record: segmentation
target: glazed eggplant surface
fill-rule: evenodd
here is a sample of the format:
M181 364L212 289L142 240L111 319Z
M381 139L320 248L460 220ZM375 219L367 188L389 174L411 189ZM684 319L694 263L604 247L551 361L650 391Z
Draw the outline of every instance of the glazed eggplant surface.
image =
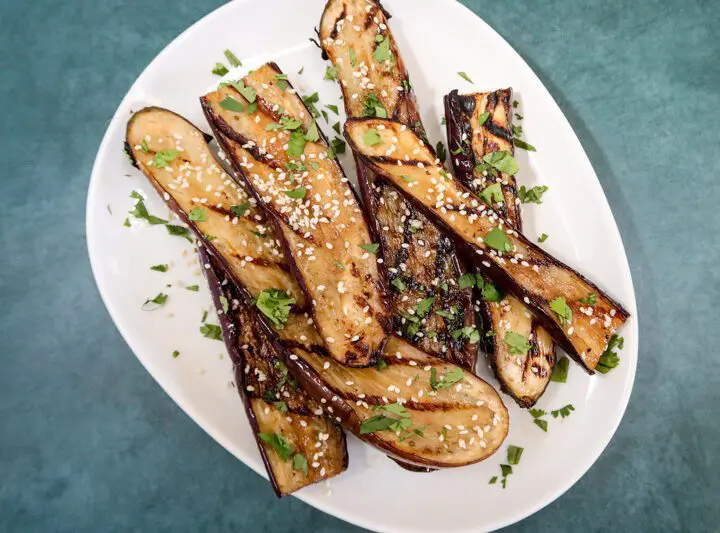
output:
M455 90L444 97L449 147L456 153L451 156L455 177L470 189L478 199L486 203L516 229L521 232L522 222L516 181L513 175L487 167L483 159L494 152L505 151L512 155L514 151L512 128L512 89L508 88L492 92L461 95ZM533 312L521 301L509 293L498 301L488 301L482 298L477 302L486 318L484 344L488 359L502 390L513 397L521 407L531 408L544 392L550 381L555 362L555 344ZM527 350L519 349L515 346L513 350L502 340L509 330L527 339Z
M312 320L289 295L301 292L295 279L289 275L284 256L280 254L264 266L276 272L259 276L257 270L246 268L253 261L251 256L237 256L229 246L216 246L226 227L239 243L256 238L253 225L236 223L230 217L217 219L213 228L217 235L208 235L191 220L191 228L223 267L246 305L253 307L262 326L288 369L304 389L322 404L315 414L327 414L361 439L379 448L394 458L423 467L454 467L481 461L497 450L507 434L509 424L508 413L498 394L487 383L451 363L429 356L396 337L390 337L376 366L368 368L353 368L341 364L331 357ZM154 158L152 147L145 154L139 141L149 135L144 126L152 124L154 134L162 133L162 139L151 137L148 146L175 146L184 156L170 163L171 169L143 163L137 165L159 190L170 207L183 219L190 220L191 204L178 202L187 194L201 200L215 189L207 189L204 151L197 147L191 153L181 140L193 137L190 132L191 125L169 111L154 109L141 112L131 119L128 136L133 156ZM158 188L165 174L187 176L186 187ZM264 240L273 242L280 239L273 226L267 225ZM234 192L227 200L235 203L243 188L226 186ZM281 292L274 282L279 278L292 285ZM219 197L214 197L215 206L225 207Z
M291 266L309 302L313 317L331 355L338 361L348 366L365 367L375 363L387 339L390 328L390 313L378 271L374 245L358 202L337 161L328 156L328 146L312 116L280 70L274 64L266 64L243 79L241 89L229 84L201 98L207 119L236 171L242 176L256 199L273 217Z
M385 119L349 119L345 126L345 134L357 157L364 159L377 173L403 191L405 195L450 233L470 251L475 259L501 288L512 292L544 319L546 327L557 343L589 372L593 372L611 336L627 319L628 313L587 279L534 245L490 208L477 200L469 189L450 176L437 162L432 148L410 129L401 123ZM594 295L597 305L588 308L580 301ZM502 342L518 344L506 335Z
M305 392L294 375L286 367L275 346L259 321L255 310L248 306L234 284L229 279L222 264L201 245L198 249L200 263L206 276L222 330L223 338L234 367L235 382L243 402L264 463L272 485L278 496L288 495L304 487L338 475L347 468L348 458L344 432L321 407L320 403Z
M386 278L391 291L394 331L425 351L472 370L477 356L477 345L456 333L466 328L476 327L470 289L459 289L458 280L463 272L452 241L446 236L391 185L379 180L370 168L358 161L358 175L366 212L381 249ZM365 0L330 0L326 5L319 27L319 40L324 53L331 62L342 90L346 113L349 117L390 116L424 134L416 100L410 84L408 73L388 24L389 16L378 2Z

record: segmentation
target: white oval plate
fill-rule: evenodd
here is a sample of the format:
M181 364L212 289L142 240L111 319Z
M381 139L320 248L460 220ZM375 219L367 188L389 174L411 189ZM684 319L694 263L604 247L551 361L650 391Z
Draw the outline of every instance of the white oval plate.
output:
M468 92L512 86L521 105L525 138L539 149L535 154L518 150L520 184L549 184L543 205L523 205L525 233L533 240L543 231L551 236L542 246L604 287L633 315L621 332L626 339L620 366L604 376L591 377L572 364L567 384L552 383L538 406L549 411L571 403L576 409L567 420L550 418L547 434L534 425L532 417L505 396L511 415L511 429L506 443L526 448L505 489L487 483L506 459L505 448L479 465L425 475L406 472L378 452L350 437L350 469L330 483L304 489L297 496L318 509L376 531L449 532L492 530L511 524L544 507L573 485L592 465L612 437L626 408L635 375L638 344L638 325L631 276L621 239L602 189L588 159L564 115L530 68L498 34L462 5L450 0L385 0L392 15L391 26L408 66L431 142L444 140L442 96L454 88ZM302 93L320 92L321 104L341 104L336 84L322 79L326 64L308 39L319 21L325 0L240 0L219 8L179 36L142 73L121 103L103 139L93 169L87 204L87 239L92 268L104 302L122 335L145 367L176 403L217 441L258 473L265 473L231 377L231 368L222 343L204 338L198 331L203 310L210 309L210 298L188 242L168 235L162 226L122 225L132 204L131 190L144 191L150 213L171 216L143 176L129 165L122 151L125 127L131 112L147 105L161 105L180 113L207 131L197 99L218 81L210 72L215 61L223 61L223 50L231 49L248 65L273 58ZM141 312L142 301L162 291L170 295L166 306L155 312ZM172 265L165 275L148 269L158 262ZM354 165L347 153L342 161L349 176L354 179ZM457 75L464 70L477 84L472 86ZM183 285L200 284L200 292L185 291ZM488 371L483 377L496 384ZM320 123L329 134L331 125Z

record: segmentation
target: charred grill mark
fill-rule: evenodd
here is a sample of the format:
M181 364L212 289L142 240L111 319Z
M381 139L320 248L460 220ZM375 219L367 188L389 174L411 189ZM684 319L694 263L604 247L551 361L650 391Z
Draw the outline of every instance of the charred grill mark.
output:
M378 9L374 6L372 6L371 10L367 12L363 25L364 30L369 30L370 26L374 24L374 19L376 15Z
M499 137L511 143L512 143L512 134L510 130L494 123L489 117L484 126L488 131L488 132L497 137ZM489 151L496 151L499 145L495 144L490 148L494 148Z
M334 39L337 37L338 33L338 28L337 26L338 22L345 19L347 11L347 6L344 4L341 12L339 16L338 16L333 24L333 28L330 34L330 38Z
M416 166L418 163L427 164L427 161L421 161L416 159L412 159L408 160L395 158L388 156L373 156L372 160L382 164L397 164L398 161L400 161L406 166Z

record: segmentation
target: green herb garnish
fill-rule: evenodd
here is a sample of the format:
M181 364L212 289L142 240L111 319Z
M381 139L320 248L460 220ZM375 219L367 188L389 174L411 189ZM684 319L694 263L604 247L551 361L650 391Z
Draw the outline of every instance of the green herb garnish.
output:
M199 290L199 285L189 285L191 286L186 286L185 289L194 292L198 292Z
M294 452L294 449L287 439L278 433L258 433L258 437L264 442L269 444L278 454L283 461L288 461Z
M230 63L231 67L238 67L242 66L242 64L240 60L228 49L224 50L224 54L229 63Z
M513 445L509 445L507 451L507 460L510 465L515 465L519 464L522 455L525 448L515 446Z
M474 83L472 80L465 72L461 71L462 72L458 72L458 75L469 83L474 84Z
M391 282L391 285L400 291L406 290L406 286L402 279L398 276L399 277L395 277Z
M558 361L553 370L551 377L551 381L563 383L567 382L568 375L569 371L569 366L570 360L566 357L564 357Z
M196 207L191 209L188 217L190 221L203 222L208 220L207 210L202 207Z
M142 196L137 191L133 191L130 196L137 200L133 210L128 212L133 216L139 219L146 220L149 224L154 225L167 224L168 221L152 215L150 215L144 203Z
M209 338L215 340L222 341L222 331L220 326L212 324L203 324L200 328L200 332L204 337Z
M382 63L391 59L392 57L392 53L390 49L390 40L388 36L383 37L382 40L378 42L378 44L375 49L373 55L375 59L378 63Z
M287 196L294 199L302 199L305 197L306 193L306 189L303 187L299 187L297 188L292 190L288 190L284 191Z
M545 233L543 233L539 236L538 241L538 242L542 243L546 241L548 239L549 235Z
M550 302L550 308L557 314L559 318L561 323L568 323L572 321L572 312L571 308L567 305L565 297L561 296L554 299Z
M519 166L509 151L502 150L500 151L495 151L485 155L483 161L498 170L512 176L518 172Z
M333 66L327 66L325 71L324 80L336 81L337 79L337 69Z
M527 189L523 184L518 192L518 196L522 203L530 203L543 204L541 199L543 195L550 188L546 186L537 186Z
M597 302L597 293L593 292L591 292L587 297L579 299L579 303L587 304L591 306L595 306Z
M223 76L227 74L229 71L222 63L218 62L217 61L211 72L215 75L219 76Z
M149 267L151 270L161 272L167 272L169 268L168 264L160 264Z
M170 235L180 236L192 243L193 241L189 229L184 227L175 225L167 224L165 227Z
M436 368L431 369L430 383L432 390L438 390L448 388L462 380L464 376L464 372L459 367L455 367L452 369L439 379L438 378L438 374Z
M373 146L378 144L382 144L382 140L376 128L369 128L364 135L364 141L367 146Z
M494 203L501 202L504 200L500 183L494 183L484 189L483 189L479 196L489 205L492 206Z
M506 234L500 228L494 227L485 236L483 240L487 246L501 252L508 252L512 250L512 246Z
M299 453L293 455L292 464L294 470L302 471L306 477L308 474L308 464L307 460L305 456Z
M258 296L256 302L257 307L277 328L283 328L288 319L291 308L296 302L296 299L291 297L284 291L280 289L272 288L263 290Z
M288 148L287 153L289 157L293 158L297 157L301 157L304 153L306 144L306 139L304 133L299 129L295 129L297 130L292 131L288 143Z
M377 253L379 249L379 244L377 243L372 243L368 244L362 244L358 247L372 254L377 254Z
M172 353L172 357L175 358L177 358L180 354L181 353L177 350L174 350Z
M163 306L166 302L168 298L168 295L163 293L159 293L155 297L146 299L141 308L144 311L152 311L157 309Z
M560 408L561 409L551 411L551 415L555 418L561 417L563 419L570 416L571 412L575 410L574 406L571 404L566 405Z
M221 107L230 111L240 113L245 111L245 106L240 102L229 96L226 96L220 103Z
M514 138L513 139L513 144L518 148L528 151L537 152L536 148L532 145L516 137Z
M488 119L490 115L490 113L488 112L484 112L478 116L478 120L479 126L481 126L485 124L485 123Z
M504 338L504 342L508 348L509 353L512 355L526 355L531 346L527 339L524 335L511 331L506 331Z
M596 370L602 374L606 374L611 370L619 365L620 359L617 353L614 349L616 348L619 350L623 348L624 344L624 337L621 337L616 334L613 334L610 339L607 347L600 357Z
M441 164L445 162L447 158L447 151L442 141L438 141L436 145L436 153L437 157Z

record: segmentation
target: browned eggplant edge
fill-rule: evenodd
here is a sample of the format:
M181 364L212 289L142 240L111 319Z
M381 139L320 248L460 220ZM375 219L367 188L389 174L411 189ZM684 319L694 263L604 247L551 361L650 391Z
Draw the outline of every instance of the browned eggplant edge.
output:
M467 150L463 147L462 139L465 134L471 140L473 135L469 117L474 111L474 101L472 109L465 105L466 99L459 95L457 89L444 96L447 140L451 147L454 141L457 146L463 148L461 152L453 157L452 163L456 179L458 179L469 188L474 178L474 168L477 163L472 149ZM487 355L487 359L500 385L501 390L512 398L523 408L529 408L533 406L546 390L550 380L545 383L545 387L535 400L515 395L500 377L496 353L498 340L492 335L487 334L492 331L492 321L488 303L484 301L476 289L476 299L480 302L479 306L483 324L481 345ZM518 209L516 228L522 232L522 218ZM509 186L513 192L514 196L518 196L515 184L510 182ZM533 343L531 349L537 351L537 345ZM482 273L484 266L479 264ZM492 121L492 116L487 119ZM468 258L464 257L467 263Z
M225 152L233 169L246 183L245 189L255 198L259 205L265 205L260 195L254 188L251 180L244 168L233 158L231 148L226 143L225 138L240 142L234 129L221 117L214 112L206 97L202 95L200 102L207 121L216 136L216 140ZM309 302L310 298L306 280L297 266L293 252L283 235L280 219L284 217L276 212L265 209L274 223L276 236L281 245L289 267ZM387 336L374 353L369 353L369 362L363 365L351 364L352 359L348 359L346 366L356 368L370 367L376 364L392 331L392 319L383 319L383 313L375 316ZM381 274L376 282L382 300L385 304L387 317L392 317L389 304L390 293L385 280ZM363 205L354 188L349 187L358 205ZM364 210L360 210L368 228L372 227L370 222ZM279 74L283 73L275 62L267 63ZM315 320L316 312L314 306L308 304L308 310ZM315 327L319 330L322 338L327 337L323 333L319 322L314 320ZM318 131L327 146L328 140L322 129L318 127ZM340 170L345 177L345 172L339 160L335 160ZM308 115L312 116L311 112L300 98ZM288 87L293 88L292 84L287 80ZM328 352L323 347L323 353ZM272 107L265 105L268 109Z
M474 244L467 243L464 239L458 237L446 223L434 214L432 210L411 196L403 192L404 196L429 218L434 221L456 242L457 246L468 250L468 257L486 273L501 289L512 293L527 303L529 301L533 309L557 344L565 350L585 371L591 375L596 373L585 365L577 351L568 340L564 332L547 311L541 307L541 302L525 291L517 284L509 274L494 263L489 263L490 267L481 264L477 258L477 251L483 251L480 247ZM563 263L544 251L549 261L560 268L568 269L604 297L617 308L618 313L625 321L630 316L629 312L618 302L601 290L592 282L574 269ZM345 127L345 137L356 155L365 163L376 170L377 175L384 178L382 170L369 158L362 153L347 132L348 124L355 122L364 122L366 118L348 118ZM518 232L518 239L522 240L527 247L540 250L537 246L526 238L523 234ZM418 136L419 140L434 154L435 153L431 145ZM402 126L400 122L394 120L374 118L374 121L383 120L387 122L393 122Z
M209 253L206 248L199 243L197 250L216 310L221 327L226 348L234 367L236 386L252 429L253 434L274 491L277 496L281 497L288 494L283 493L275 477L272 466L262 441L258 438L259 428L256 417L246 392L244 375L245 358L242 352L238 347L238 343L236 319L232 318L228 313L222 313L223 304L220 298L223 294L222 279L231 279L228 273L217 258ZM341 437L344 454L341 472L347 469L349 462L347 450L345 432L338 428ZM305 409L298 414L307 415L313 414L309 410ZM253 319L257 324L258 318L252 310ZM238 287L234 283L232 289L238 291ZM290 371L294 379L298 379L296 375ZM248 305L245 301L242 305ZM204 266L209 264L209 268ZM264 332L260 335L265 336Z

